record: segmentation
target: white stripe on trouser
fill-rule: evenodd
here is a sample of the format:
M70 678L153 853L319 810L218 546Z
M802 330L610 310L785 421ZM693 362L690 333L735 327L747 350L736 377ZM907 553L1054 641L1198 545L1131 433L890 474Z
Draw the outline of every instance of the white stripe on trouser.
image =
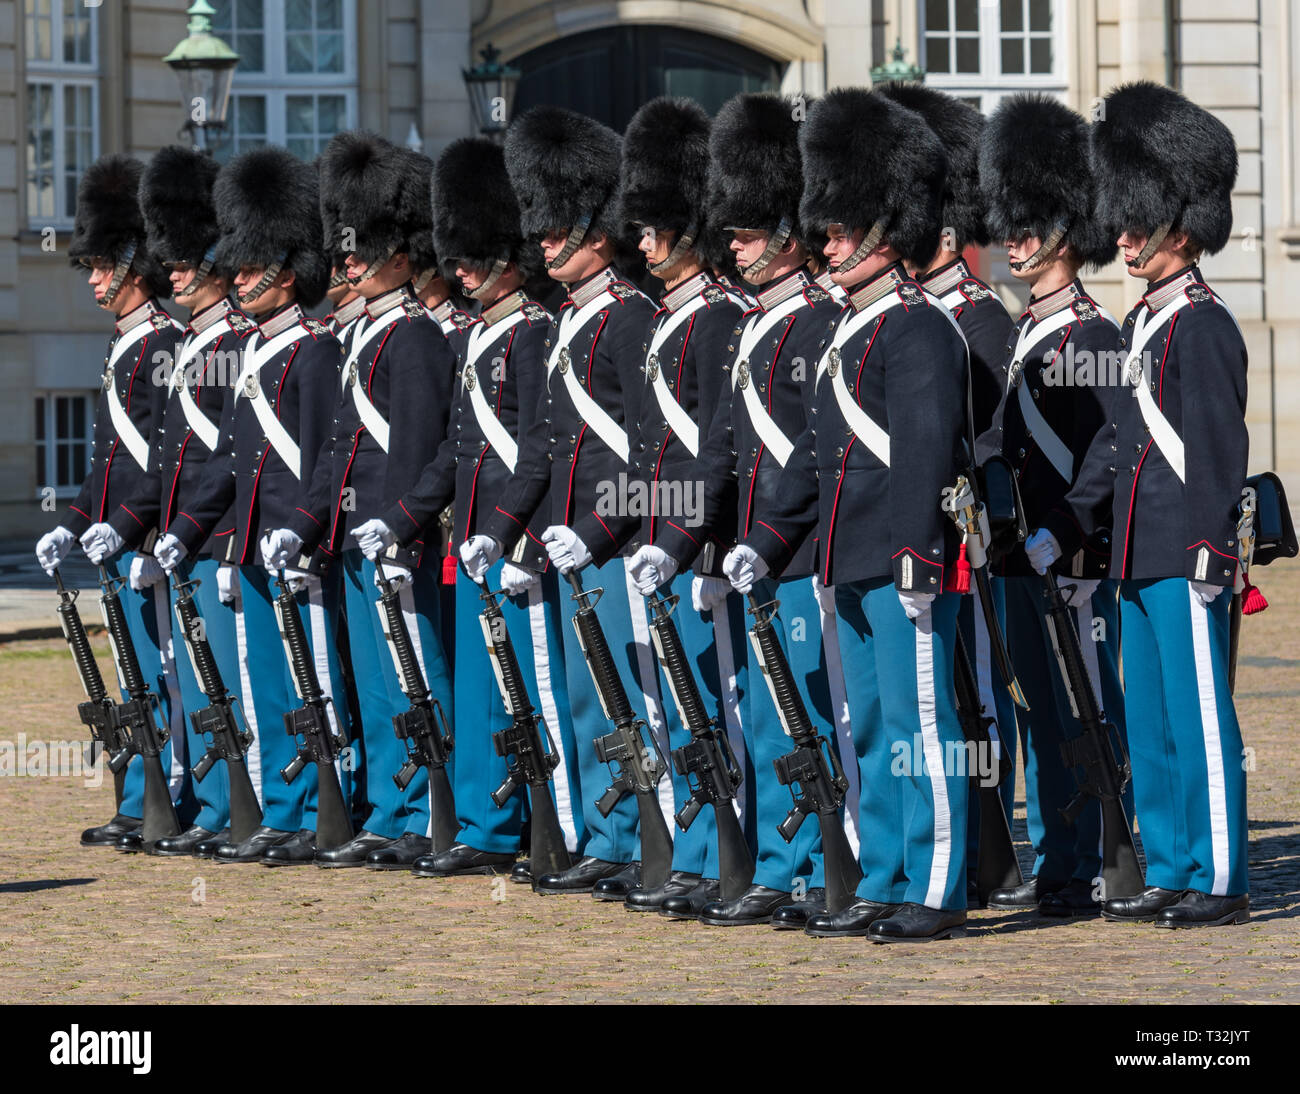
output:
M991 642L986 619L977 598L973 604L974 640L974 670L979 698L985 716L994 718L988 729L993 748L992 762L996 765L1000 764L1002 747L997 717L996 694L994 688Z
M723 601L712 609L713 626L726 735L736 759L739 770L745 771L746 752L744 743L742 714L740 708L734 652L729 614L731 598L729 594ZM743 819L745 815L747 780L742 780L734 795L733 806L738 816Z
M145 595L151 594L157 627L158 647L164 682L169 698L168 711L168 728L172 746L169 774L169 790L174 801L180 796L187 765L188 742L185 723L185 713L175 666L171 627L170 594L169 582L164 581L154 585Z
M329 647L321 577L309 574L306 579L309 624L312 636L313 660L323 696L330 700L326 705L332 731L337 735L341 736L333 690L334 679L330 670ZM341 752L335 757L335 766L342 780L343 756Z
M652 649L645 599L634 584L630 568L624 558L623 569L637 655L638 676L645 703L646 718L649 728L665 758L669 757L670 747L665 719L658 693L658 662ZM674 794L671 775L667 775L659 781L657 791L660 807L670 832L674 831Z
M540 577L528 590L528 613L533 652L534 670L543 720L551 735L559 763L552 773L558 819L564 834L566 847L571 852L576 852L578 841L570 776L562 743L562 732L552 687L545 598Z
M1074 621L1090 683L1098 709L1104 710L1104 699L1102 687L1101 665L1096 641L1093 634L1094 620L1091 597L1084 604L1074 609ZM1105 819L1103 814L1100 818L1097 850L1099 855L1104 855Z
M247 729L252 735L253 739L246 756L246 763L251 782L258 801L264 805L265 800L262 790L262 780L259 732L253 688L249 672L249 655L246 625L242 602L242 587L237 579L235 586L235 599L234 603L237 650L240 677L239 684L241 703Z
M834 589L824 585L816 574L811 579L819 607L823 648L826 664L828 685L835 722L834 729L837 752L849 785L845 798L844 827L849 844L856 856L859 850L860 772L852 739L851 722L838 640Z
M411 583L404 583L399 590L399 603L415 657L425 677L426 687L433 678L424 656L418 618L414 603L414 591ZM429 817L424 835L428 838L432 838L432 784L430 781L429 798ZM375 606L380 615L381 631L384 619L382 602L377 600ZM394 658L400 688L401 677L400 668ZM435 730L441 733L441 724L435 724ZM432 700L432 690L430 686L430 695Z
M1225 775L1208 625L1208 611L1189 582L1188 589L1191 620L1191 630L1207 775L1207 785L1214 880L1211 896L1227 895L1230 859Z
M952 849L951 819L945 777L943 750L938 736L936 691L934 675L932 611L928 608L915 621L915 647L918 713L925 759L932 791L934 824L931 867L925 903L928 908L942 908L947 888L947 878Z

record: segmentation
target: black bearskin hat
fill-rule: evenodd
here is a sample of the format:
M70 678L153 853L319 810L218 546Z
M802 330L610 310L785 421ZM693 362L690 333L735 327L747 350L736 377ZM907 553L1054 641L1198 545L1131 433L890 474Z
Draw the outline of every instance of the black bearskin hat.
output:
M149 251L164 262L188 262L198 266L219 237L213 200L213 187L220 167L212 157L186 147L173 145L160 149L144 168L139 191L139 200L147 234ZM213 272L220 276L231 276L235 271L228 268L219 269L214 265Z
M518 116L508 130L504 148L505 165L519 205L522 231L526 237L539 238L551 230L572 229L583 215L591 215L590 230L604 231L613 240L625 234L618 218L617 188L619 180L621 139L614 131L587 116L554 106L537 106Z
M627 221L680 233L694 225L697 240L705 222L709 160L710 118L701 106L691 99L660 97L644 104L631 119L623 137L621 185L622 213Z
M1120 86L1107 95L1092 130L1092 158L1098 193L1098 217L1112 238L1127 230L1149 237L1159 225L1170 223L1175 231L1186 232L1196 244L1211 254L1223 249L1230 237L1232 221L1231 192L1237 176L1238 160L1234 139L1223 122L1172 89L1145 80Z
M814 104L800 134L803 168L803 192L799 216L808 227L823 231L831 222L869 231L878 221L883 223L883 237L902 258L916 264L928 263L938 250L947 162L941 142L921 118L889 98L857 87L833 90Z
M802 102L772 93L742 93L725 102L716 115L709 140L710 162L708 178L709 212L712 229L720 232L732 227L774 232L784 217L792 224L792 237L802 240L799 222L799 203L802 186L799 131Z
M442 262L444 276L451 278L458 260L485 267L501 258L514 262L527 280L541 272L542 256L536 241L525 239L520 222L519 205L506 168L504 152L496 142L480 137L457 139L444 150L434 164L432 178L433 237Z
M324 248L316 168L276 145L251 149L229 162L219 173L213 190L220 236L215 260L221 267L237 270L243 266L266 267L278 261L295 273L297 301L309 309L323 298L330 275L330 260Z
M1085 265L1103 266L1115 258L1117 234L1106 229L1097 218L1096 191L1089 161L1089 135L1086 120L1051 96L1023 92L1003 100L987 123L980 147L980 181L988 203L987 222L993 240L1017 240L1027 235L1046 241L1062 218L1066 223L1065 241L1071 244Z
M985 118L976 108L948 94L915 82L890 81L874 89L921 117L939 139L947 155L948 171L942 205L942 227L953 231L955 248L959 250L967 245L984 246L990 242L985 222L985 202L979 183L979 145Z
M432 211L428 206L434 163L430 157L414 150L399 147L394 151L403 164L404 182L404 194L409 188L412 200L416 193L423 195L425 208L420 211L421 226L408 232L406 252L414 271L418 274L438 268L438 254L436 246Z
M142 276L151 295L167 298L171 295L170 279L166 271L148 248L146 229L139 202L139 193L143 167L138 160L123 154L104 155L88 167L79 184L73 233L68 254L74 265L81 259L98 257L112 259L116 264L130 244L136 244L131 271Z

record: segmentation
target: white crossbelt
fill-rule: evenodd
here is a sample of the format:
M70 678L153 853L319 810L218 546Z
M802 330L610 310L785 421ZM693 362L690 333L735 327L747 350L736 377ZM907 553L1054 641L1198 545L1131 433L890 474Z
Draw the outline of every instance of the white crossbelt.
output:
M547 362L548 388L552 373L558 368L562 355L566 362L560 371L567 391L579 415L611 450L626 464L629 457L629 443L623 428L589 395L577 378L568 353L570 343L592 315L613 302L613 294L603 291L585 305L562 316L559 323L556 343L549 354Z
M173 384L188 426L209 451L215 450L219 437L219 428L199 408L185 379L184 370L189 361L196 357L210 344L230 329L227 321L222 319L204 331L196 338L184 344L173 372Z
M1185 484L1185 458L1183 442L1157 404L1141 367L1140 358L1147 344L1176 312L1191 302L1184 292L1156 313L1148 313L1146 322L1140 317L1135 321L1132 346L1124 362L1124 375L1127 382L1133 386L1140 411L1153 440L1181 482Z
M775 324L802 308L808 306L807 298L800 292L773 309L753 318L742 333L731 377L733 394L740 382L743 365L745 382L740 388L744 404L752 425L764 446L775 458L779 466L784 467L793 449L793 443L771 417L755 389L755 384L749 377L749 356L761 340Z
M106 392L111 422L119 438L142 471L147 469L149 444L130 417L122 403L118 392L114 370L117 362L127 350L139 342L154 328L150 321L140 323L130 334L120 338L112 349L106 369L107 381Z
M491 344L525 318L521 310L492 326L473 330L469 336L465 364L462 370L461 391L467 391L471 409L484 437L512 473L516 467L518 445L487 402L482 383L477 377L476 364Z
M1017 399L1028 433L1057 472L1067 484L1073 482L1073 453L1054 431L1040 412L1027 384L1022 380L1017 389ZM1067 305L1034 324L1027 323L1020 333L1008 373L1008 387L1020 375L1025 356L1046 338L1059 333L1076 320L1072 305Z
M359 323L355 329L342 371L341 383L346 387L350 382L353 400L362 423L386 455L389 448L389 425L369 398L364 385L354 371L361 352L390 322L390 317L404 308L401 301L378 316L364 330Z
M287 345L306 336L308 331L300 324L295 324L272 338L262 346L257 345L261 334L253 334L245 350L245 363L236 386L235 399L243 395L247 398L269 443L296 478L301 480L301 463L299 446L282 423L257 383L250 391L246 386L248 379L256 377L262 366Z
M664 371L658 362L658 352L669 336L707 302L702 294L679 310L671 314L652 336L646 360L652 386L657 400L666 420L693 457L698 453L699 427L690 417L670 391L664 377Z

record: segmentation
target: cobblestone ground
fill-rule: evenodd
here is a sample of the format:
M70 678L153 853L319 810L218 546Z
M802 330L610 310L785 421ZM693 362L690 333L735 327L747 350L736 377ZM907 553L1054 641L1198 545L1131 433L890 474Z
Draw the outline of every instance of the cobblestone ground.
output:
M111 787L71 777L0 778L0 1002L429 1002L433 1001L644 1002L1251 1002L1300 1001L1300 777L1294 726L1300 682L1300 565L1279 564L1260 574L1272 610L1246 620L1236 702L1255 766L1250 783L1252 920L1243 927L1177 933L1108 923L1043 921L1035 915L973 912L967 938L920 947L874 946L862 940L823 940L762 928L709 929L638 914L582 896L543 898L506 881L488 878L429 880L357 870L272 869L153 859L79 848L78 831L112 814ZM0 645L0 741L83 740L72 706L81 693L65 646L55 640ZM1023 862L1028 865L1021 792L1016 825Z

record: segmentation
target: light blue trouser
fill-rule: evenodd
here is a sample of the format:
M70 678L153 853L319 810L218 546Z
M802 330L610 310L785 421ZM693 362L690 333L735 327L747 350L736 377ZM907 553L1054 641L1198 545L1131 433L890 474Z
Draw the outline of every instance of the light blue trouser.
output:
M455 701L459 730L456 741L455 790L460 842L490 853L510 853L519 849L521 825L528 814L528 790L521 773L519 787L499 809L490 796L507 777L507 764L494 748L491 735L512 725L495 676L480 618L484 607L479 586L458 570L455 643L459 653L455 678ZM502 592L497 598L529 697L559 753L560 761L552 775L551 790L568 849L575 852L585 835L580 809L575 808L573 771L577 760L561 746L562 728L571 723L560 622L559 588L553 570L541 575L538 583L520 596L508 597ZM486 576L488 589L499 590L503 562L496 563Z
M964 740L957 717L952 671L959 596L941 593L915 622L906 617L891 578L835 585L841 655L861 779L861 861L864 877L856 892L862 898L885 903L909 902L950 910L966 908L966 832L970 777Z
M1147 862L1146 884L1168 889L1192 889L1216 895L1240 895L1248 893L1246 779L1248 763L1227 678L1230 595L1225 591L1205 607L1183 578L1120 582L1120 597L1129 739L1136 805Z
M404 834L429 835L430 816L428 771L420 766L403 792L392 779L407 760L407 745L394 734L393 717L410 709L411 701L405 696L384 632L379 588L375 583L375 565L356 549L343 551L343 578L351 662L361 720L365 796L368 806L364 830L392 839ZM437 584L439 566L431 564L415 569L412 582L400 590L404 620L431 696L442 707L450 726L455 726L451 678L438 629L441 621L440 590ZM456 755L454 749L448 761L448 777L454 778Z

